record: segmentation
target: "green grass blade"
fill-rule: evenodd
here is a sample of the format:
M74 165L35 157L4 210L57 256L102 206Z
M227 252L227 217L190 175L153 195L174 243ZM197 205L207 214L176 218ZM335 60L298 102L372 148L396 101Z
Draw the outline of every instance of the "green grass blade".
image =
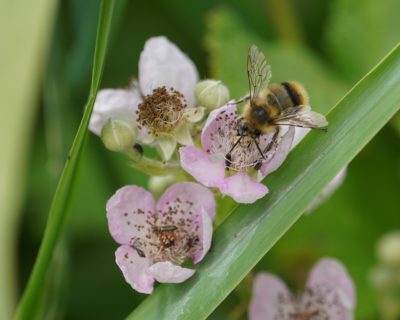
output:
M214 234L213 249L199 266L197 274L190 280L180 285L162 285L137 308L129 315L127 319L205 319L223 300L301 215L305 208L338 172L344 166L355 157L358 153L399 109L400 105L400 46L397 46L341 100L328 116L329 124L329 132L314 131L293 151L280 169L266 179L271 193L263 199L252 205L240 205L218 229Z
M100 82L111 24L112 15L114 4L114 0L103 0L100 7L100 11L93 66L92 80L90 92L86 109L76 135L63 171L50 209L48 221L45 232L34 267L26 288L22 297L15 316L18 319L30 319L35 318L40 302L41 292L45 286L46 276L52 257L55 247L62 233L68 207L75 177L79 165L87 134L87 128L95 100L96 95Z

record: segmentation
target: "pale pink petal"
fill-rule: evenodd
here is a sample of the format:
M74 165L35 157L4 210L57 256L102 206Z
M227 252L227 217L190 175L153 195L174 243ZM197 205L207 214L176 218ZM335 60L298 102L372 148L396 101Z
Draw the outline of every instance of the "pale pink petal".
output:
M195 98L194 94L195 86L198 81L198 73L196 68L192 61L174 44L170 42L167 38L161 36L151 38L145 43L145 47L141 54L139 64L139 77L140 87L144 95L151 94L152 90L161 86L172 87L183 94L189 106L195 106Z
M292 145L295 132L295 127L288 127L287 130L279 140L276 150L272 150L273 154L271 159L264 162L260 169L261 178L264 178L268 174L274 171L279 168L286 158L290 150Z
M308 128L295 127L295 135L293 141L291 150L292 149L294 149L304 138L311 130L312 129Z
M198 234L200 245L201 243L200 249L195 252L194 251L193 259L193 263L197 263L201 261L210 249L212 240L212 231L213 233L212 221L209 215L209 214L204 211L203 211L201 215L199 217L199 229Z
M182 168L191 175L198 181L204 185L208 187L217 187L223 184L224 179L225 175L225 165L224 160L220 161L212 161L207 153L193 146L186 146L179 149L180 156L180 160Z
M98 92L89 124L89 129L97 135L100 135L102 129L109 119L118 119L136 122L136 112L138 105L141 101L140 95L137 89L133 87L126 89L103 89Z
M215 218L215 202L213 193L208 189L198 184L190 182L180 182L182 183L177 183L169 187L160 198L157 204L157 212L165 212L169 210L169 208L177 208L178 211L173 218L178 220L183 217L186 218L192 215L192 216L201 215L204 211L209 215L212 220Z
M150 267L150 271L155 280L161 283L180 283L186 280L192 276L195 272L195 270L181 267L174 264L168 261L164 262L159 262L154 264Z
M307 208L304 213L310 213L315 210L315 209L329 198L342 184L346 176L347 171L347 167L346 167L342 169L341 169L337 175L334 178L321 192L311 203Z
M143 188L131 185L120 188L108 201L106 206L108 223L110 232L115 241L121 244L133 244L135 239L143 238L150 227L146 220L149 213L154 213L156 209L155 202L151 193L143 189Z
M220 152L227 153L233 136L238 135L232 128L224 126L231 123L235 120L237 116L236 111L236 106L232 104L228 104L224 106L214 110L210 113L205 125L202 131L201 140L202 145L205 150L208 150L212 153ZM214 141L214 137L219 137L218 131L224 131L224 135L230 136L223 141Z
M335 259L329 258L325 258L318 261L316 265L311 269L307 283L307 288L313 288L322 287L337 293L343 307L349 310L353 310L356 302L355 293L355 288L352 280L343 264ZM348 319L347 317L342 319Z
M239 172L232 176L225 178L224 185L220 189L221 193L229 196L233 198L236 202L241 203L252 203L266 195L268 193L268 189L265 185L254 180L248 175L244 172Z
M284 283L276 276L268 273L261 273L255 276L252 295L248 312L249 320L273 320L278 319L280 309L282 308L281 303L282 299L286 302L290 300L290 292Z
M149 261L145 258L140 257L134 249L125 245L118 248L115 253L116 258L116 262L122 272L127 283L129 283L133 289L141 293L150 294L153 290L154 279L151 273L149 268L150 266Z

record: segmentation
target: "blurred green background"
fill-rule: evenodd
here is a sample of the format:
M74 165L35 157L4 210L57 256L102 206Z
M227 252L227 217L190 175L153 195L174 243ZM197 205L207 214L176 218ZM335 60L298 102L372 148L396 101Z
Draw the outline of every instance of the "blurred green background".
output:
M393 0L307 0L197 1L158 0L143 2L117 1L109 50L102 81L102 88L125 86L137 72L138 59L146 38L164 34L192 58L202 78L211 77L223 80L231 90L232 97L238 98L246 92L247 82L245 65L248 47L254 43L265 53L272 67L274 81L295 80L303 83L310 94L312 107L324 114L400 40L400 2ZM1 157L1 267L0 316L9 317L30 273L44 229L51 200L68 151L79 123L88 94L99 5L98 1L60 1L57 5L50 1L42 0L31 4L1 3L3 41L1 86L4 91L1 112L3 153ZM311 215L302 217L257 266L255 271L268 270L277 273L296 291L301 289L310 267L321 256L333 256L343 261L355 281L357 289L357 319L379 319L378 306L368 280L368 272L376 262L375 253L376 241L385 233L400 228L400 122L398 114L350 164L346 181L334 195ZM54 256L44 317L50 319L122 319L146 297L135 292L125 282L114 260L115 243L109 235L105 217L105 203L118 187L128 184L146 185L146 176L129 169L127 159L121 155L108 152L97 137L91 135L67 224L67 231ZM245 319L251 287L250 275L239 286L210 317L210 319ZM222 214L229 201L222 201L217 209Z

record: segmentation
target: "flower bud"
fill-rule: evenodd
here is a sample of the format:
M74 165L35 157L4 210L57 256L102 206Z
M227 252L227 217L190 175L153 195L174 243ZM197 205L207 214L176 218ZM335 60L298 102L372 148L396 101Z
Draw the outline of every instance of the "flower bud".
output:
M126 120L115 119L111 119L103 126L101 133L101 138L106 148L112 151L117 152L123 152L133 147L137 136L137 129L135 125L132 121Z
M389 266L396 266L400 267L400 231L397 231L386 234L379 242L377 248L377 254L379 259L382 264Z
M214 109L222 106L228 102L230 98L229 91L228 89L221 81L208 79L210 80L204 80L200 82L196 85L195 92L196 98L200 106L203 106L209 109Z

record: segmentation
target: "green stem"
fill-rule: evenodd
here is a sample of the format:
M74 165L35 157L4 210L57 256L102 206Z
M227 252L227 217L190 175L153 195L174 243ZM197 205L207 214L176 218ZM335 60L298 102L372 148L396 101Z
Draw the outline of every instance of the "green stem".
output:
M72 146L53 199L45 232L33 270L19 304L15 315L15 319L36 319L43 288L45 288L45 284L54 249L62 234L67 211L69 205L78 167L81 161L81 157L84 147L87 135L87 128L95 100L96 94L99 87L105 56L109 32L111 28L111 21L114 4L114 0L103 0L100 6L100 10L94 58L91 88L87 106Z
M131 158L134 162L130 164L130 166L149 175L158 176L162 176L174 174L179 174L183 173L183 171L178 163L163 162L143 156L140 152L133 148L125 153Z

